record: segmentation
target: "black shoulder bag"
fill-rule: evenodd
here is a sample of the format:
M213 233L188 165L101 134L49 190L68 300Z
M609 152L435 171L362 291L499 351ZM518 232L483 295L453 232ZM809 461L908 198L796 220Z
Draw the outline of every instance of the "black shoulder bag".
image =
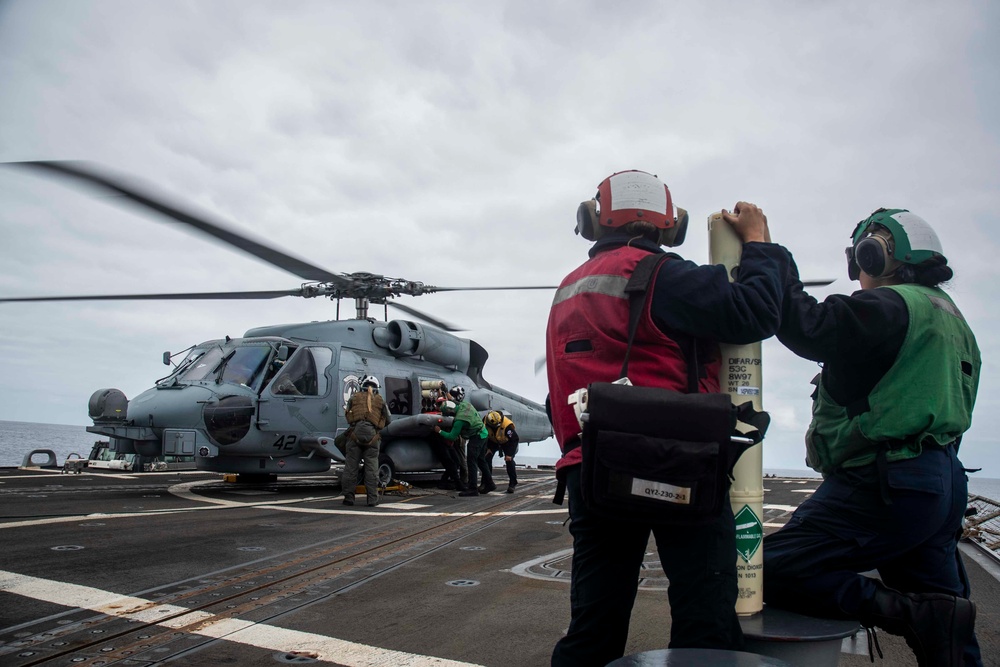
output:
M688 394L666 389L607 383L593 383L588 386L586 411L583 415L581 484L584 499L591 510L608 518L662 525L709 523L719 516L726 503L734 466L741 454L763 438L769 415L754 410L749 402L735 408L728 394L698 393L697 341L691 338L685 354L688 365ZM625 288L630 301L629 339L620 377L627 377L629 355L653 275L666 256L657 254L642 259ZM757 428L748 434L735 431L738 419Z

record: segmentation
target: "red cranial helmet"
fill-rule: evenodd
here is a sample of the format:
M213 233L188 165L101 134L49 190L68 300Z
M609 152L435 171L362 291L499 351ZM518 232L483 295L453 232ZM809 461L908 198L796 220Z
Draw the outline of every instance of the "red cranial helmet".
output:
M597 199L600 205L598 222L601 226L615 228L637 220L645 220L660 229L670 229L675 223L670 189L654 175L636 170L614 173L599 184Z
M577 213L577 233L589 240L596 240L609 230L622 227L633 221L646 221L661 231L659 240L662 245L675 246L683 243L687 222L687 213L682 209L675 209L669 189L657 176L637 170L614 173L599 184L597 194L594 199L581 203Z

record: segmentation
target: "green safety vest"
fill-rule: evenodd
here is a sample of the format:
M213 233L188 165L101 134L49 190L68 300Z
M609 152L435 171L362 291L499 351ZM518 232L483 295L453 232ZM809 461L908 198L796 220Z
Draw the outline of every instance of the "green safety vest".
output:
M909 284L880 287L895 290L903 299L909 312L909 326L895 362L867 396L869 410L850 416L848 406L839 405L829 396L819 376L812 381L818 385L813 405L813 418L806 434L807 464L817 471L827 473L841 467L856 467L873 463L881 446L887 448L886 461L894 461L917 457L925 445L948 445L969 428L978 387L981 357L974 335L953 301L941 289Z
M455 418L456 422L460 420L465 422L469 425L464 427L460 435L467 439L473 437L486 437L486 429L484 423L475 408L468 401L463 401L457 404Z

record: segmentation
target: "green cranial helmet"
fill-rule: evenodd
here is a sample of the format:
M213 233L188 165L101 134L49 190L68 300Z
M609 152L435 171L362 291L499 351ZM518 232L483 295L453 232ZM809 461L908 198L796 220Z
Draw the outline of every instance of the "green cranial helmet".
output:
M905 209L879 209L858 224L852 235L852 246L856 247L873 225L880 225L889 230L893 238L893 258L904 264L917 265L935 256L944 254L939 240L935 232L925 220Z

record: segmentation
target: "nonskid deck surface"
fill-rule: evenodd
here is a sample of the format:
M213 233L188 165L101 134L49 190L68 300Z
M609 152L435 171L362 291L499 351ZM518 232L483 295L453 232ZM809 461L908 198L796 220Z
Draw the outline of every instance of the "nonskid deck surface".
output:
M565 525L567 510L551 503L554 483L551 471L524 471L516 493L464 498L417 481L407 497L386 496L377 508L343 506L336 474L251 486L222 482L218 475L188 472L71 475L0 468L0 665L143 665L173 660L182 665L316 663L346 665L546 665L553 645L568 625L571 538ZM663 648L667 643L666 587L652 541L632 622L629 652ZM980 613L977 625L988 664L997 664L996 630L1000 625L1000 585L978 563L967 558ZM819 481L766 479L764 529L776 530ZM888 666L914 664L900 639L881 635ZM845 653L841 665L869 665L867 655Z

